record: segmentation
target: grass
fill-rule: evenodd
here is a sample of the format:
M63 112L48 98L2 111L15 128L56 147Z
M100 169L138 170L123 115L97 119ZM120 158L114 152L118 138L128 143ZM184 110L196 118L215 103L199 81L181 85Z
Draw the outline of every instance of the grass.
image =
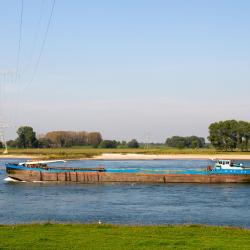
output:
M35 156L39 157L43 159L56 159L60 158L69 159L90 158L96 155L100 155L104 153L120 153L125 154L129 153L144 154L150 154L154 155L159 154L209 154L211 155L220 153L225 154L250 154L245 152L223 152L217 151L213 149L181 149L164 147L144 149L144 148L133 149L129 148L104 149L97 148L78 147L72 148L54 148L32 149L9 149L9 154L18 155L24 155ZM0 152L4 150L0 150Z
M125 249L191 249L242 249L250 249L250 230L245 229L221 227L193 225L173 226L118 226L110 225L80 224L48 224L8 225L4 225L0 226L0 249L90 249L108 249L112 250Z

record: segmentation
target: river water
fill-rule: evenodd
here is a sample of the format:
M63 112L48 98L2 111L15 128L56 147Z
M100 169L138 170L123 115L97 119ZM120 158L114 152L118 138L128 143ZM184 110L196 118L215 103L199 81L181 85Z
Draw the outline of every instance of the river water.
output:
M55 221L62 222L78 222L85 223L101 221L104 223L125 224L178 224L187 223L221 225L237 226L250 228L250 184L129 184L76 184L68 183L64 184L46 183L12 183L4 181L6 177L4 163L14 161L20 161L17 159L0 159L0 224L6 224ZM148 168L157 170L166 169L191 169L204 168L208 165L212 165L212 161L202 160L163 160L141 161L92 161L73 161L67 162L67 165L74 167L90 167L103 166L109 169L132 168ZM244 163L250 166L250 161Z

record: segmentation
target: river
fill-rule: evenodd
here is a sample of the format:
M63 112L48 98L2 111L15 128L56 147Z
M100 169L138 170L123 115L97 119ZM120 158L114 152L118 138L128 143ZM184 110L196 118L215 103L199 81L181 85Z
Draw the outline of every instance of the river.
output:
M20 161L17 159L0 159L0 224L10 224L36 222L71 222L90 223L100 221L104 223L123 224L181 224L186 223L237 226L250 228L250 184L129 184L76 184L68 183L64 184L46 183L12 183L4 181L6 177L4 163L12 161ZM84 161L70 161L65 164L74 167L90 167L103 166L108 169L127 168L179 169L192 169L203 168L214 163L208 160L158 160L136 161L105 161L88 160ZM244 163L250 165L250 161Z

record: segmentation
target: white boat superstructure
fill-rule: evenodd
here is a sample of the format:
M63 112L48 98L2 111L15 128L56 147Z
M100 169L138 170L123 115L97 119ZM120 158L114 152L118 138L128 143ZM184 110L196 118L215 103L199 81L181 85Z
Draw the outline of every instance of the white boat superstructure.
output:
M215 164L214 169L219 170L244 170L245 168L242 163L238 164L237 165L234 161L230 160L217 160Z

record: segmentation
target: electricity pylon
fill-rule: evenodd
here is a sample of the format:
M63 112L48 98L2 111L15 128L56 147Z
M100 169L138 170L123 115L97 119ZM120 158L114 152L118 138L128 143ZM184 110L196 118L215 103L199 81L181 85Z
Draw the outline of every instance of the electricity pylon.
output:
M4 149L3 154L8 154L8 148L6 140L5 141L4 129L8 127L8 126L2 123L0 123L0 142L2 142Z
M145 138L146 140L144 146L145 149L149 149L150 137L150 132L146 132Z
M5 128L9 127L8 126L4 124L4 111L5 95L6 89L5 89L7 81L9 81L11 76L13 75L9 72L0 72L0 141L2 144L4 148L3 154L7 154L8 152L7 144L5 138Z

